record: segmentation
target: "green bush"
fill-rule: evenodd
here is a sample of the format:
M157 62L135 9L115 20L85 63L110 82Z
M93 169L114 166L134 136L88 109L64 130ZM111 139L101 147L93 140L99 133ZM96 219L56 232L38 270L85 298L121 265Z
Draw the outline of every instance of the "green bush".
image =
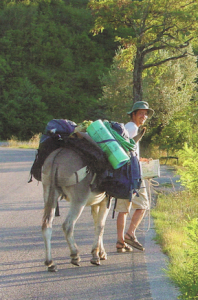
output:
M197 194L198 192L198 188L197 190L198 184L198 152L194 149L186 144L185 144L183 149L177 152L180 160L182 163L183 168L179 169L178 173L181 177L181 182L183 186L184 186L192 192L190 193Z
M101 84L99 77L108 70L115 52L116 45L113 41L115 35L106 31L99 36L94 37L90 32L94 21L92 14L87 8L87 1L83 0L79 6L79 0L68 1L60 0L6 0L0 7L0 25L1 29L0 42L0 133L0 139L9 139L13 134L19 139L28 139L35 134L39 133L46 122L53 118L63 118L70 119L76 122L81 122L85 119L95 119L95 113L99 108L98 99L102 93Z
M192 218L194 219L190 219L186 227L184 228L187 233L188 239L186 242L188 246L189 247L185 250L186 258L186 263L184 277L180 279L180 287L182 294L182 296L180 296L180 299L194 299L192 300L198 299L198 218Z

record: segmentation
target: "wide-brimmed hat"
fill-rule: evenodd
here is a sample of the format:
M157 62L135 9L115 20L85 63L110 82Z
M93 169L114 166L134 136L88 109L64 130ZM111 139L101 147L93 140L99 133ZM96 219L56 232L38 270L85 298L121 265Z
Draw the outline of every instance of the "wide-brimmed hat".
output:
M146 109L148 112L148 118L151 118L154 112L154 110L149 108L149 104L147 102L143 101L138 101L134 103L131 111L130 111L126 113L130 115L131 113L132 115L132 111L133 112L140 109Z

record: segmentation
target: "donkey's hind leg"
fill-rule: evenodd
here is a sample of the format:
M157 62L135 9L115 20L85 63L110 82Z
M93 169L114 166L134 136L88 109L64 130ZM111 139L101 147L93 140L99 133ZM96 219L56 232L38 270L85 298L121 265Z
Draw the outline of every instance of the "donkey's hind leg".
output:
M74 228L76 223L82 212L84 208L84 205L81 204L80 201L75 203L71 202L70 203L70 209L69 211L66 219L62 226L65 236L67 242L69 246L70 250L71 263L77 266L81 265L79 264L81 260L79 255L79 251L74 239Z
M104 248L103 241L103 236L106 219L109 211L109 208L107 208L107 199L106 197L103 201L98 204L92 206L91 209L92 215L94 220L95 228L95 237L92 248L92 256L91 263L96 265L100 265L100 260L106 260L107 258L107 254Z
M45 252L46 257L45 264L48 268L48 271L54 272L57 270L56 265L53 264L51 253L51 245L52 227L53 219L54 219L57 202L59 195L57 191L55 190L53 194L54 199L51 201L49 197L50 190L50 186L44 186L43 184L44 202L45 202L42 227L42 232L45 246L46 254Z

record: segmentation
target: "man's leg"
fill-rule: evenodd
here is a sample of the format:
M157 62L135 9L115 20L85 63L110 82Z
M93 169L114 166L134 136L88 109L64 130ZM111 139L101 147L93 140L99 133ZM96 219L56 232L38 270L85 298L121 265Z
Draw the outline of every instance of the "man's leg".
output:
M136 237L135 232L142 220L144 216L146 210L142 209L136 209L132 217L129 228L126 233L124 241L131 246L138 249L139 250L143 251L145 250L142 245L143 244L140 244Z
M126 223L127 213L121 212L118 213L117 222L117 241L118 241L122 243L124 242L124 235L125 227Z
M124 240L124 235L127 217L128 212L129 213L131 205L128 200L122 199L117 199L116 211L118 212L117 221L117 240L116 247L118 252L131 252L132 250L132 248L125 243Z
M135 196L132 200L133 204L134 213L131 219L131 221L128 229L125 235L125 242L132 246L133 247L143 251L144 249L142 245L139 242L136 237L136 230L141 222L145 214L146 210L148 210L150 205L145 185L145 183L143 180L141 188L139 192L139 196Z
M146 210L144 209L136 209L131 219L131 221L129 227L127 231L127 234L132 235L130 236L135 237L135 232L142 220L145 214Z

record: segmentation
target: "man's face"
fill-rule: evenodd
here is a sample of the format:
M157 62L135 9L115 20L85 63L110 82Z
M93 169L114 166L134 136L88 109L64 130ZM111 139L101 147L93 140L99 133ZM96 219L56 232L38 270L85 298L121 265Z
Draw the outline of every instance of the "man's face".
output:
M147 112L147 110L145 109L140 109L138 110L134 113L132 115L132 119L135 124L139 127L139 126L144 124L148 117Z

